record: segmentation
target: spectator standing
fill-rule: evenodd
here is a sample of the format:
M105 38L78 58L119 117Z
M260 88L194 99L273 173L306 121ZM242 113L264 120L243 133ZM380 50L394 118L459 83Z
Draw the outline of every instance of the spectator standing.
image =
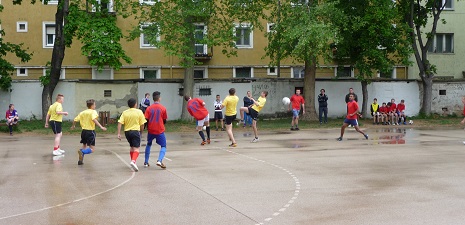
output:
M254 105L254 100L250 91L247 91L246 96L243 98L244 106L245 107L247 108L252 107L253 103ZM245 113L244 116L244 122L243 127L245 128L248 123L250 127L251 125L252 127L252 118L249 113Z
M324 115L324 123L327 123L327 117L328 109L327 105L328 97L325 93L325 89L321 89L320 92L319 96L318 94L319 112L319 121L321 125L323 122L323 113Z
M140 103L139 108L143 113L144 115L146 110L150 105L150 93L146 93L144 99L143 97ZM144 124L144 129L147 129L147 123Z

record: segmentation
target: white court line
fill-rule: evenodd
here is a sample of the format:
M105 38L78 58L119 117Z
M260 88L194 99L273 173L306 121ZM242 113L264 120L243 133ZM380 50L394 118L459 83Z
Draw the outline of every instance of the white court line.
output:
M173 161L172 160L166 157L163 158L167 160L169 161Z
M2 217L0 219L1 220L12 218L34 213L43 211L63 206L89 199L97 196L111 191L122 186L127 183L134 178L136 172L132 172L132 176L123 182L113 187L95 194L78 199L64 203L59 204L52 206L26 212L8 216ZM115 152L111 150L106 150L111 152L117 156L127 167L131 168L129 164L125 162L123 158Z

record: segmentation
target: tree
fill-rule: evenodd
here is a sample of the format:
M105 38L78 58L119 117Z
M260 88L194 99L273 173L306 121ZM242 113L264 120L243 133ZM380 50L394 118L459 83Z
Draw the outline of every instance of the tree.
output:
M349 0L339 2L336 7L340 9L343 13L342 17L333 19L337 25L339 34L339 40L334 46L336 53L335 58L339 63L352 65L359 72L355 75L357 79L361 81L363 97L362 113L366 115L367 111L368 96L367 87L370 82L373 75L377 72L390 74L396 64L407 65L410 54L410 43L407 37L408 31L408 27L403 23L395 3L391 0Z
M280 3L272 8L270 12L280 12L278 13L271 13L269 20L274 22L273 31L267 34L269 43L266 49L266 55L272 60L272 64L276 65L281 60L287 58L291 58L296 61L303 62L305 66L304 71L304 98L306 99L305 110L307 113L303 119L317 120L315 105L315 83L316 71L320 58L327 62L331 57L331 52L329 47L329 43L334 42L336 38L333 25L329 20L329 15L337 12L333 3L326 2L320 3L317 1L311 0L307 2L295 0L293 1Z
M406 23L411 29L408 36L410 39L414 55L419 71L419 76L422 81L423 91L421 112L427 115L431 115L432 86L434 77L436 73L436 67L428 59L428 50L432 45L437 28L441 13L442 13L445 7L452 0L399 0L398 5L404 17Z
M8 91L11 87L12 78L11 77L12 73L15 69L14 65L7 61L5 58L9 53L13 54L23 62L26 62L30 60L32 55L23 49L23 44L16 44L8 42L4 42L3 37L6 35L3 29L0 29L0 90ZM4 7L0 3L0 12L2 12Z
M212 57L212 52L205 52L206 46L213 48L217 46L221 47L221 52L229 57L237 55L235 41L239 38L248 34L251 29L264 29L259 20L265 17L264 13L268 6L269 0L224 0L220 1L204 0L189 0L185 1L171 0L164 1L156 1L152 4L142 4L136 3L139 7L140 14L137 18L139 21L139 27L133 30L131 36L132 39L139 37L142 32L148 38L149 43L156 47L164 49L167 55L178 57L181 61L181 66L185 69L183 85L184 94L193 96L194 82L193 76L194 70L194 66L203 63L196 60L196 54L206 58ZM185 120L191 119L186 108L186 102L183 101L183 110L181 118ZM240 27L245 24L247 28L245 33L235 32L236 28L235 23Z

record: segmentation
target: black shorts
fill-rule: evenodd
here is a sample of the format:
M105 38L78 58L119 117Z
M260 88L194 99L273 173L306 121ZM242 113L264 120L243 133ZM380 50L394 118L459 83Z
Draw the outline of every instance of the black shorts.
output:
M125 131L125 136L127 140L130 145L130 147L140 147L141 139L141 135L139 131L132 130L130 131Z
M225 124L227 125L231 125L234 120L236 119L236 115L231 115L233 116L225 116Z
M249 108L249 110L248 108L249 114L253 120L257 120L258 119L258 115L259 113L255 110L253 108Z
M217 112L215 110L214 118L215 120L219 120L223 119L223 113L221 111Z
M49 120L49 124L52 129L52 131L55 133L53 134L58 134L62 132L62 122L59 122L51 120L50 122Z
M80 143L84 144L88 146L95 146L95 144L96 134L94 130L82 130L81 135L81 139Z

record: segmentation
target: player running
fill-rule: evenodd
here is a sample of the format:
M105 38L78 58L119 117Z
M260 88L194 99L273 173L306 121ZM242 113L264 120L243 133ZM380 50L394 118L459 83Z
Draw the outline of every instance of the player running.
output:
M191 116L193 116L197 121L197 125L196 129L198 132L202 140L201 145L210 144L210 132L209 115L208 111L205 107L205 103L202 99L198 98L194 98L192 99L189 95L185 95L184 98L187 102L187 109ZM207 139L205 139L205 136L203 130L203 126L206 126Z
M357 118L359 114L359 108L358 103L353 99L355 98L354 94L349 94L349 102L347 103L347 107L348 113L341 128L341 134L339 138L336 140L341 141L342 141L345 129L347 127L350 125L354 126L356 131L362 134L367 140L369 136L359 129Z
M144 167L150 167L149 161L150 153L153 140L155 139L157 144L161 146L158 159L156 165L164 169L167 167L163 164L163 160L166 152L166 145L165 128L164 124L166 123L167 117L167 112L165 107L160 103L161 97L160 92L154 91L152 95L154 103L147 108L145 112L145 117L148 122L147 123L148 131L147 142L145 150L145 158Z
M225 124L226 128L229 138L232 143L228 146L232 147L236 147L237 145L236 140L235 142L234 136L232 130L232 124L235 119L236 119L237 111L237 104L239 100L239 98L235 95L236 91L234 88L230 88L229 91L229 96L226 97L223 101L221 108L226 108L225 113Z
M62 135L62 119L63 115L68 115L68 112L64 112L62 106L63 101L64 103L64 95L60 94L58 94L56 98L56 102L50 106L47 114L45 124L45 128L49 128L49 121L53 132L55 135L54 144L54 148L52 153L54 156L58 156L63 154L66 152L60 148L60 144Z

